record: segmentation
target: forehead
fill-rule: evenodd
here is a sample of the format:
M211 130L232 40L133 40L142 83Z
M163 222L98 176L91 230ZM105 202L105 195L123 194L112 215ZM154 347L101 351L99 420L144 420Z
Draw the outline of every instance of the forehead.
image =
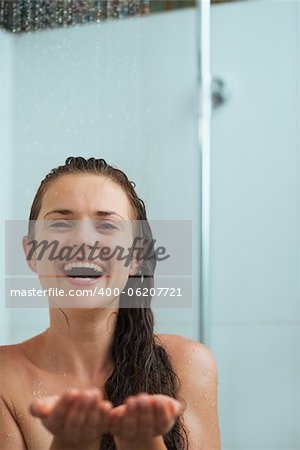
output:
M42 202L41 210L39 215L45 214L52 209L70 209L78 213L92 213L93 210L102 210L113 211L120 215L125 219L130 219L130 203L124 190L117 184L101 175L87 174L72 174L68 175L64 175L53 181L47 189L43 197Z

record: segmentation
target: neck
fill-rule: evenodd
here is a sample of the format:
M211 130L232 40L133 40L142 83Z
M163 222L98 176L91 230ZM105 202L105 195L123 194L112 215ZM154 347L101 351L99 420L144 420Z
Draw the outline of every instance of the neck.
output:
M79 378L88 383L98 380L109 373L113 367L112 354L112 348L118 309L110 309L102 308L92 309L86 308L78 310L76 309L64 309L50 308L50 326L44 334L44 350L51 361L51 365L58 373L62 373Z

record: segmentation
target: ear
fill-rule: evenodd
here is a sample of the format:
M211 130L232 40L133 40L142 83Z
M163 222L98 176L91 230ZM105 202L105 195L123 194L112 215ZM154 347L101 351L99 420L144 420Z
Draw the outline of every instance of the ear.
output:
M29 244L29 240L27 235L25 236L23 236L22 241L23 248L27 262L28 265L31 270L36 273L37 272L37 268L35 254L33 253L32 255L32 245Z
M136 260L138 259L134 258L131 263L130 266L129 276L130 275L134 275L138 274L139 271L142 266L143 262L143 259Z

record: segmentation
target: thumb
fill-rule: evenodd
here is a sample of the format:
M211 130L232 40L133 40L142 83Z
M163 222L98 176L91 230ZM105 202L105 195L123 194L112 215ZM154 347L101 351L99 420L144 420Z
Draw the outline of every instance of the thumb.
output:
M30 404L29 409L30 413L35 417L45 418L49 415L57 403L60 397L57 395L53 395L55 396L49 396L42 399L36 401Z
M170 404L170 411L173 416L175 415L177 416L181 414L183 410L183 405L179 401L175 399L171 399Z

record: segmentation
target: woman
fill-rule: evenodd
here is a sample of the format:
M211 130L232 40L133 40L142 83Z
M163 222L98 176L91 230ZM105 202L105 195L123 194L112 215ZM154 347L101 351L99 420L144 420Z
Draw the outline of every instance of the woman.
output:
M31 270L35 272L44 288L59 288L64 292L94 286L102 288L107 295L90 298L49 296L50 326L46 331L19 344L1 347L0 375L1 405L0 449L5 450L62 450L69 449L92 450L220 450L220 441L217 411L217 371L215 362L210 352L204 345L176 335L154 335L150 297L128 297L126 289L153 286L153 275L156 263L155 256L143 259L134 253L128 266L115 257L107 261L85 266L86 256L73 258L71 263L48 257L50 249L41 259L31 251L34 238L38 242L46 237L58 241L61 248L70 244L79 249L91 250L101 234L101 243L121 242L126 249L134 234L120 230L124 224L136 223L141 225L139 232L147 239L152 237L143 201L138 198L133 185L123 172L110 166L102 159L67 158L65 165L52 170L41 183L31 207L28 236L23 239L24 251ZM109 295L107 288L117 287L123 292L119 296Z

